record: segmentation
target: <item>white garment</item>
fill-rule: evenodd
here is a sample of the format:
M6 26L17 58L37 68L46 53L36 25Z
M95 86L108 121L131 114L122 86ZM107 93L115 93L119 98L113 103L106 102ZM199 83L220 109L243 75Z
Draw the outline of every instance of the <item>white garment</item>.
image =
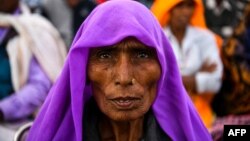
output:
M17 32L19 34L9 41L7 45L7 50L10 61L12 81L15 91L19 90L23 86L26 84L29 72L30 60L33 55L37 60L40 65L51 81L54 83L61 70L63 66L66 55L66 47L60 36L59 32L44 18L39 15L31 14L29 10L26 6L22 4L21 7L22 14L15 16L7 14L0 13L0 26L12 26Z
M191 26L189 26L186 31L185 37L184 38L182 42L182 47L180 47L180 45L175 37L171 32L170 28L168 27L164 28L164 31L168 38L172 47L177 60L180 71L183 76L188 75L194 75L196 80L197 88L198 93L210 92L214 93L218 91L221 85L222 73L223 68L221 60L219 54L216 42L214 37L213 34L206 30L198 28ZM204 62L208 61L208 63L216 63L216 69L215 71L210 73L208 72L199 72L199 71L202 66Z

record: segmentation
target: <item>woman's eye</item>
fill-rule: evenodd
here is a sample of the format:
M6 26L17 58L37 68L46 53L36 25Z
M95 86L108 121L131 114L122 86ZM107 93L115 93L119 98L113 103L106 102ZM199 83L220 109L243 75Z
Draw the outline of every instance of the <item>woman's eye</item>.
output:
M99 53L98 56L100 59L110 59L112 57L110 53L106 52L101 52L103 53Z
M141 52L137 54L138 59L139 58L143 58L141 59L145 58L149 58L149 56L150 58L149 53L143 52Z

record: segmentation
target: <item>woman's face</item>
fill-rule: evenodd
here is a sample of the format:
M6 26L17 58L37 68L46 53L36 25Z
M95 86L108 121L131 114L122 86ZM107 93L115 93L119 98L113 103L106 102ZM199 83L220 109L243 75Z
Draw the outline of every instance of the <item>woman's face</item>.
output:
M154 48L147 47L134 39L127 39L116 45L108 47L103 47L91 49L90 54L88 66L88 78L92 86L93 95L95 99L100 110L111 119L117 121L124 121L133 120L138 118L142 116L148 111L154 100L156 96L157 90L157 85L161 75L161 68L158 61L156 52Z

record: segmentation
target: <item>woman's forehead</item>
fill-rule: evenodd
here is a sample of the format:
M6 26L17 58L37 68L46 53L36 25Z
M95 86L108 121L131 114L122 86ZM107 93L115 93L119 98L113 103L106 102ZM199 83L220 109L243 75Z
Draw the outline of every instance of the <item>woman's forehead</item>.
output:
M94 47L97 48L101 49L108 48L153 48L146 45L134 37L129 37L127 38L126 38L119 42L112 45L105 46L99 47Z
M120 43L108 46L94 48L90 50L93 51L99 51L103 50L110 51L135 51L150 50L155 50L155 49L144 44L137 40L131 39L133 40L128 39L130 40L125 40L120 42Z
M121 47L126 48L134 48L135 47L146 48L146 45L139 41L138 39L134 38L127 38L118 43L112 46L112 47L121 48Z

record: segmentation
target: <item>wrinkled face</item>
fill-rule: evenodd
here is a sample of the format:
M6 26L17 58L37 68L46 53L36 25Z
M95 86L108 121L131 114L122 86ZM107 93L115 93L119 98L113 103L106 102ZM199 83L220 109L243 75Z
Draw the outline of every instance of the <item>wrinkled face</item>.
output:
M178 28L182 28L187 26L188 25L193 14L195 3L193 1L189 0L188 1L184 1L180 3L173 8L170 13L170 19L169 23L170 25Z
M116 45L108 47L103 47L91 49L89 58L88 69L88 78L92 86L93 95L96 102L101 111L111 119L117 121L124 121L133 120L143 116L149 109L153 102L156 96L158 80L160 79L161 72L161 68L158 61L155 49L147 47L138 41L134 39L127 39Z

